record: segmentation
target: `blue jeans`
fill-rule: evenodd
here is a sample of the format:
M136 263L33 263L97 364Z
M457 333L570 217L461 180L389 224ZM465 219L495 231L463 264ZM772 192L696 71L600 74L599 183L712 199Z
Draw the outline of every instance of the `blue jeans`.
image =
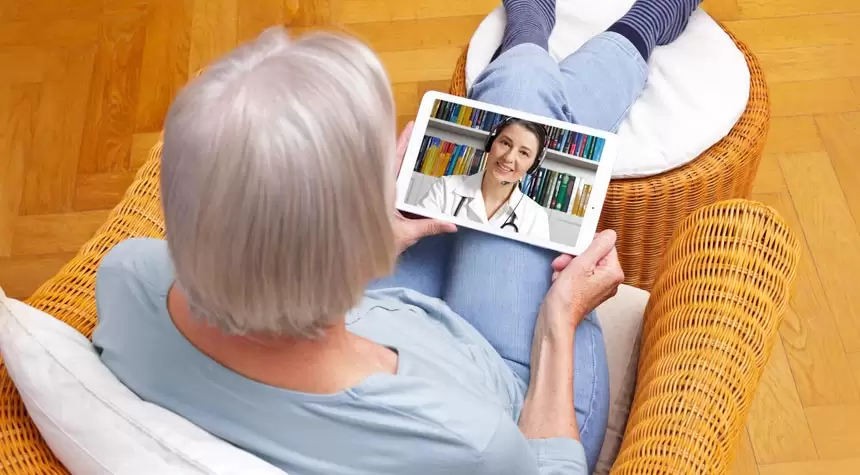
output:
M558 253L503 238L463 228L453 235L435 236L423 239L403 253L393 275L373 283L372 288L405 287L442 300L469 322L490 342L517 375L528 385L531 344L538 311L551 282L551 263ZM533 44L522 44L507 51L489 65L472 87L469 98L543 116L605 130L616 130L644 86L647 76L647 67L634 46L616 33L605 33L595 37L559 64L543 49ZM596 465L605 433L609 410L608 369L602 332L593 312L577 328L575 342L574 402L578 423L590 470Z

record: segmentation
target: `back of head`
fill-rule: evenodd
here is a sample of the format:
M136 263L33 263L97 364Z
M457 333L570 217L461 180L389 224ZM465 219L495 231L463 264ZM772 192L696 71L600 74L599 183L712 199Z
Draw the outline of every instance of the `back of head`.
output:
M165 125L161 183L168 244L178 280L195 313L232 333L262 332L298 336L314 336L355 306L368 282L391 269L395 257L392 218L394 190L395 113L390 87L382 65L370 50L351 38L316 32L292 41L282 28L273 28L214 63L182 90L170 108Z

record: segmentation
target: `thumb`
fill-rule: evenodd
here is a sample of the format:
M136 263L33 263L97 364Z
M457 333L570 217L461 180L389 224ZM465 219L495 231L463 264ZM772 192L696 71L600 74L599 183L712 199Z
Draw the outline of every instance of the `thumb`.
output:
M414 222L414 229L415 237L420 238L445 233L451 233L456 231L456 227L454 224L439 220L431 219L425 219L423 220L418 220Z
M577 260L587 267L591 267L595 266L615 248L617 236L614 230L605 230L595 236L591 244L581 255L577 257Z
M405 153L408 146L408 143L411 136L414 125L414 121L409 121L406 125L401 133L398 138L396 147L398 158L402 158Z

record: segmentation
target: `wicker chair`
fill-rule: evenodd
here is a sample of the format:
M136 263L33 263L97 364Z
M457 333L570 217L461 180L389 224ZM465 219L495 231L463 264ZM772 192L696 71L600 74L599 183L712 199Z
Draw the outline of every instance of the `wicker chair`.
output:
M636 391L625 436L613 474L683 474L724 473L732 460L755 391L774 342L796 272L799 255L798 240L771 208L744 200L731 200L701 208L681 223L665 252L646 312ZM158 192L159 143L121 201L98 232L58 274L43 285L26 301L91 337L97 317L94 296L94 283L97 266L106 252L120 241L133 236L162 237L164 232ZM0 474L30 475L67 473L52 453L29 418L11 379L0 361Z
M680 223L695 210L707 205L734 198L749 198L763 151L770 120L769 97L763 72L756 58L747 47L727 31L746 58L750 74L750 95L747 108L728 135L687 165L658 175L642 178L613 180L610 185L598 229L614 229L618 234L618 248L619 258L625 271L627 284L650 291L657 277L659 260L654 257L663 255ZM468 48L463 51L455 68L449 93L461 96L467 95L465 71Z

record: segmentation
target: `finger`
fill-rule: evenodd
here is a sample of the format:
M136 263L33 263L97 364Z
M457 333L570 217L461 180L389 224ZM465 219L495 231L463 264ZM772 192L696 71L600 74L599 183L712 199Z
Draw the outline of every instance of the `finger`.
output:
M599 261L597 265L601 267L608 267L617 265L620 267L618 258L617 247L613 247L611 251Z
M625 277L624 272L619 260L618 255L617 248L613 248L611 252L602 260L601 267L603 267L612 270L615 275L620 276L620 280L624 281Z
M552 269L557 272L562 270L567 267L572 260L574 260L572 256L566 254L562 254L552 261Z
M423 219L414 221L413 220L414 231L416 238L420 238L439 234L456 232L457 228L454 224L439 220L429 219Z
M590 246L580 255L576 258L585 268L592 268L597 266L599 262L609 255L615 248L617 237L616 233L612 230L605 230L595 236Z
M414 122L410 121L406 125L401 133L398 138L396 152L398 161L402 163L404 157L407 149L409 140L412 134L412 131L414 126Z
M617 257L617 250L613 250L607 257L602 260L598 267L601 277L614 284L619 284L623 282L626 277L624 272Z

